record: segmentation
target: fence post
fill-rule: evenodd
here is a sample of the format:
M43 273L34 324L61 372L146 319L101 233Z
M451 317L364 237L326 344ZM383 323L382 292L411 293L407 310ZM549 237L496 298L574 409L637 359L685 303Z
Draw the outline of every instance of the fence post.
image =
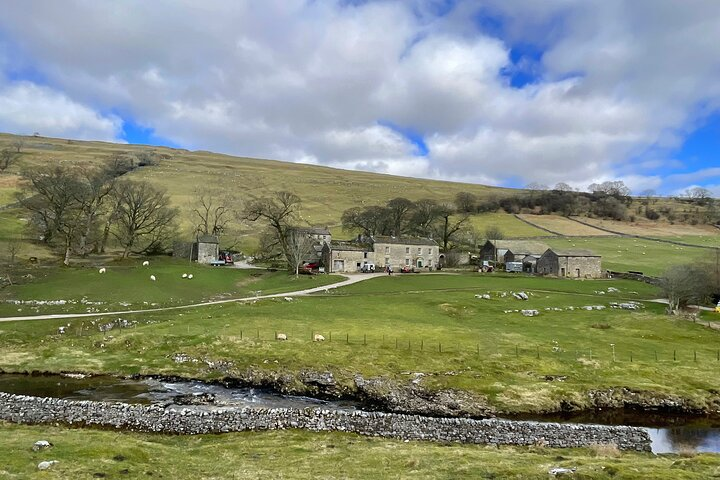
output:
M438 344L439 353L442 353L442 346L440 342Z
M240 333L240 338L242 341L243 337L243 331L241 328Z
M633 360L633 354L631 350L630 355L630 361L632 364Z
M516 344L515 349L516 358L519 358L519 352L518 347Z
M676 350L673 350L673 360L676 361Z
M539 346L535 347L537 348L537 359L540 359L540 353Z
M697 362L697 353L695 349L694 352L694 361Z
M421 339L421 346L420 350L423 351L424 343L424 339Z
M349 334L346 334L346 343L349 344Z
M367 345L366 340L366 334L364 334L363 345Z

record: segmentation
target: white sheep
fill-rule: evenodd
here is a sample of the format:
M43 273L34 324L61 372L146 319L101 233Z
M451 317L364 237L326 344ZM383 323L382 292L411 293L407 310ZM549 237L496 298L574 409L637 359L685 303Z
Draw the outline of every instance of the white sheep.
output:
M153 275L151 275L150 278L152 281L156 281L156 277Z
M314 334L313 341L317 342L321 342L325 341L325 337L323 335L319 334Z
M98 272L101 274L104 274L106 272L106 268L105 267L101 267L103 268L100 268Z
M291 297L284 297L284 300L288 302L292 302L294 299Z
M147 260L143 262L142 265L145 266L149 266L149 260L148 262Z
M188 274L187 278L190 279L194 278L193 277L193 274Z
M287 335L284 333L277 333L276 338L276 340L281 341L283 341L287 340Z
M187 273L183 273L182 276L182 278L187 278L188 274L187 276Z

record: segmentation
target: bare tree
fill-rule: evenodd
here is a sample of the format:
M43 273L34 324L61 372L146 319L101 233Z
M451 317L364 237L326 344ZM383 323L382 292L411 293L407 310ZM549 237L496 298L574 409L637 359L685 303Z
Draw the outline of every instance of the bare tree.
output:
M696 186L686 190L685 195L688 198L699 205L703 205L709 203L712 199L712 193L708 189L701 187Z
M191 211L192 217L196 225L196 231L202 234L221 235L233 218L233 212L232 205L234 201L230 196L217 192L197 190Z
M286 233L287 237L286 241L287 247L287 257L290 267L295 271L295 275L299 276L299 268L311 252L314 241L307 233L301 229L295 228L289 228Z
M547 190L550 188L546 185L538 182L531 182L525 186L525 189L533 191L540 191Z
M348 209L342 214L341 221L344 230L360 230L367 235L381 235L390 233L390 225L389 212L385 207L377 206L370 206L366 207L355 207Z
M9 265L14 266L16 258L22 247L22 239L17 235L10 238L5 244L6 249L9 259Z
M455 214L455 210L451 206L446 204L447 205L441 205L438 210L438 224L436 227L437 236L441 239L443 252L448 251L451 247L451 243L456 233L462 229L469 219L467 214L458 215L452 218Z
M256 198L248 203L241 214L242 219L254 222L260 220L265 222L273 233L276 241L285 259L289 259L289 251L287 241L287 232L298 216L301 206L301 199L296 195L290 192L284 191L280 191L271 196Z
M680 308L686 306L691 302L702 302L708 297L712 289L713 281L707 269L692 265L674 265L667 269L661 278L660 286L668 300L667 313L671 315L677 314Z
M397 197L387 202L387 208L389 220L393 235L400 236L404 231L407 219L414 206L414 202L402 197Z
M17 154L20 154L22 149L24 146L24 140L20 139L16 139L16 140L12 142L12 146L16 151Z
M0 151L0 173L6 171L9 167L15 163L19 157L19 154L7 148Z
M431 236L433 232L433 225L438 217L440 212L440 206L435 200L429 199L421 199L416 202L410 217L408 232L417 235L427 237Z
M478 203L478 199L476 195L468 192L458 192L455 197L455 204L458 212L470 213L475 211Z
M123 248L122 258L126 258L131 253L142 253L156 251L160 249L173 233L175 227L174 220L177 214L177 209L170 207L170 197L163 191L146 182L125 180L117 182L116 189L117 207L115 229L111 232Z
M84 187L77 173L71 169L60 165L46 167L40 167L25 171L22 175L25 181L25 185L18 198L21 205L32 213L32 223L39 231L42 240L49 245L62 245L64 252L64 264L68 265L72 249L72 243L83 222L83 214L82 205L78 198L82 196Z
M504 239L504 234L502 230L498 227L494 225L490 225L485 230L485 238L492 241Z
M573 188L568 184L564 182L559 182L554 186L553 190L563 192L572 192Z

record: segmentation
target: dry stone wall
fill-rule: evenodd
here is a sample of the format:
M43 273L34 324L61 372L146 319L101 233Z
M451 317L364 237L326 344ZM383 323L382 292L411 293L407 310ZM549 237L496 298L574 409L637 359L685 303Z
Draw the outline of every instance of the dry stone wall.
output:
M253 430L271 430L297 428L315 431L338 431L399 439L501 445L543 445L551 447L581 447L593 444L614 444L624 450L650 451L650 439L646 430L634 427L525 422L498 420L477 420L458 418L441 418L376 412L331 410L311 408L307 409L207 409L67 400L0 393L0 419L16 423L34 424L59 423L81 426L99 426L132 431L180 434L197 434L220 433Z

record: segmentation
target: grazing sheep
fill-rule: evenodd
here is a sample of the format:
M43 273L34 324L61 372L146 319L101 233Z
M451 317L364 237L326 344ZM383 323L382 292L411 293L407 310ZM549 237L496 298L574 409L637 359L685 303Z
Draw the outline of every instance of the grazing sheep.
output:
M150 278L152 281L156 281L156 277L153 275L151 275Z
M99 271L100 274L104 274L106 272L106 268L104 267L102 268L100 268Z
M142 265L145 266L149 266L149 260L148 262L147 260L143 262Z
M283 341L287 340L287 335L284 333L277 333L276 338L276 340L281 341Z
M188 274L187 278L190 279L194 278L193 277L193 274Z
M313 341L317 342L321 342L325 341L325 337L323 335L319 334L314 334Z
M183 273L182 276L182 278L187 278L188 274L187 276L187 273Z
M58 334L65 334L65 329L67 328L63 326L59 326L61 327L58 327Z
M33 451L38 451L43 450L49 448L53 446L53 444L46 440L39 440L34 443L34 444L32 448Z
M291 297L284 297L284 300L288 302L292 302L294 299Z

